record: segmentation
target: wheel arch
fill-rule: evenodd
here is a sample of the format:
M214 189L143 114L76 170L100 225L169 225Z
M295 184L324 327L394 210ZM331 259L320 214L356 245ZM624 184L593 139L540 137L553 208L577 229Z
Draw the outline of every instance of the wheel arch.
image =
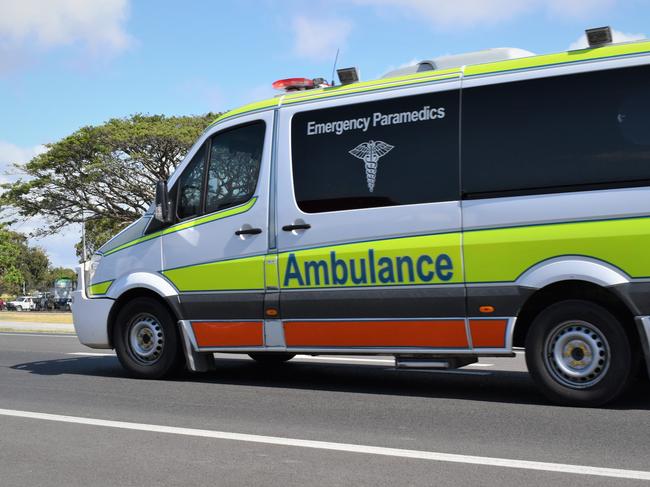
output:
M178 300L173 297L166 297L151 289L146 287L132 287L118 296L109 313L107 324L107 331L110 348L114 348L113 337L113 331L117 321L117 317L122 308L129 302L136 298L145 297L151 298L162 304L177 322L181 316Z
M535 291L526 301L520 310L516 321L513 338L513 346L523 347L529 330L535 317L545 308L556 302L573 299L578 299L593 302L604 307L614 314L623 324L633 347L640 347L640 340L634 319L635 315L633 305L611 287L606 287L586 280L572 279L559 281L549 284Z

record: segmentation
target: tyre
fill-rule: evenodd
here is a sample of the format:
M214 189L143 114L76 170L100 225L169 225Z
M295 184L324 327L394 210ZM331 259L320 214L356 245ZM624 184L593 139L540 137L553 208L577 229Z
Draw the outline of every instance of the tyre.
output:
M578 406L600 406L615 399L623 392L635 373L636 355L621 322L605 308L594 303L581 300L567 300L550 306L541 312L534 320L526 338L526 362L531 375L543 393L551 400L559 404Z
M158 379L167 377L183 365L183 357L178 329L174 318L163 304L153 298L141 297L128 302L119 312L113 331L113 343L119 360L123 367L134 377L150 379Z
M295 357L295 354L284 352L262 352L258 353L252 353L248 356L260 364L275 365L287 362L288 361Z

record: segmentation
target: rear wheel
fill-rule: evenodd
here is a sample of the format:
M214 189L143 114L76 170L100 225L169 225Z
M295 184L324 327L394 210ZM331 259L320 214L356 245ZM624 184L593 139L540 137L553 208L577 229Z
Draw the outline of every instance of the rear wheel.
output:
M113 341L118 358L123 367L132 375L139 378L156 379L163 378L169 375L181 366L183 357L181 352L179 334L173 317L163 304L154 299L145 297L134 299L126 304L118 314L116 324L113 331Z
M580 300L569 300L554 304L542 311L533 322L526 339L526 360L530 373L544 394L553 401L562 404L582 406L599 406L613 400L623 392L633 375L636 357L621 322L606 309L594 303Z
M251 358L259 363L271 365L284 363L290 360L295 357L295 354L284 352L261 352L259 353L254 353L248 354Z

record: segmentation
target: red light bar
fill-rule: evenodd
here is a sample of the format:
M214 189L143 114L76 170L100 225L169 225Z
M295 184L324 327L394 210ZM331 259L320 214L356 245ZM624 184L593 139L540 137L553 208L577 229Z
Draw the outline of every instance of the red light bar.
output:
M289 78L275 81L272 85L273 88L279 90L293 91L300 90L310 89L314 87L314 83L312 79L304 78Z

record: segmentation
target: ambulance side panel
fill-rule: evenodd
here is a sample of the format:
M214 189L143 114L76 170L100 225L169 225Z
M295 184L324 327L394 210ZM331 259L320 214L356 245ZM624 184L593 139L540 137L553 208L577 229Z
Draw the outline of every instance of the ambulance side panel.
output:
M458 171L459 77L417 87L302 104L282 105L279 123L276 229L280 276L280 306L286 347L291 350L352 351L470 351L471 345L465 314L465 298L461 240L461 221Z
M609 288L637 315L650 315L650 262L647 251L650 246L650 114L650 59L646 56L627 59L603 60L570 67L556 67L495 76L467 77L463 79L462 144L462 172L464 247L468 293L468 314L473 315L484 304L494 304L500 313L516 316L534 291L561 281L582 281Z

